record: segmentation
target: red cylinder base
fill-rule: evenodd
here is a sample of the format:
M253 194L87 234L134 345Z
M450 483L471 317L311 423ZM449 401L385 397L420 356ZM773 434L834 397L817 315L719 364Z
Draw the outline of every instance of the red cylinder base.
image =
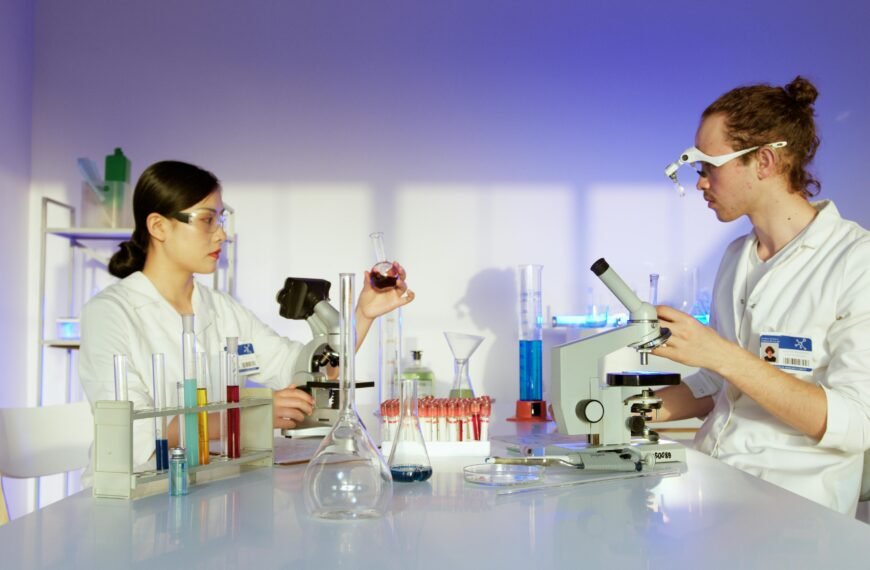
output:
M546 422L552 420L548 416L547 404L545 400L529 401L517 400L516 407L515 416L508 418L508 421L519 422Z

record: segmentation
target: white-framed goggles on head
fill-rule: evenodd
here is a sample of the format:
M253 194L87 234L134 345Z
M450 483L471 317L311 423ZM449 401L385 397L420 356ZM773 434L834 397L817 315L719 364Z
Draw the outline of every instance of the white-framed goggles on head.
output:
M695 165L701 162L709 164L716 167L719 167L734 159L756 150L765 146L769 146L773 148L781 148L787 146L787 141L776 142L759 145L731 153L715 156L711 156L704 153L694 146L687 149L681 154L678 160L668 165L665 170L665 175L676 185L681 196L685 194L684 190L677 177L677 170L685 164ZM699 176L704 174L699 170Z

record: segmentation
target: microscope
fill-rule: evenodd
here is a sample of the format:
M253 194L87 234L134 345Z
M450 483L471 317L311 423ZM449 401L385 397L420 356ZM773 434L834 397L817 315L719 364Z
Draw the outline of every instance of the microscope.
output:
M629 310L630 316L626 325L583 339L555 347L552 354L553 388L553 410L559 432L563 434L585 436L586 442L561 444L547 449L548 453L565 453L566 447L573 451L592 451L629 449L638 453L645 464L685 461L685 449L678 444L659 440L658 434L647 425L652 419L652 412L661 407L661 399L656 396L653 387L680 384L680 374L643 371L605 372L604 360L606 356L625 347L632 347L638 352L641 366L647 366L650 352L670 338L670 331L660 326L655 307L640 300L603 258L592 264L591 270Z
M327 378L327 367L339 367L339 355L334 347L339 347L339 313L329 302L330 282L326 280L288 277L285 281L284 286L277 294L280 315L287 319L307 321L312 333L312 340L303 347L297 359L292 381L297 387L311 394L314 399L314 412L293 429L281 430L284 437L314 437L327 435L338 418L340 405L339 396L339 381ZM355 388L374 387L374 382L357 382Z

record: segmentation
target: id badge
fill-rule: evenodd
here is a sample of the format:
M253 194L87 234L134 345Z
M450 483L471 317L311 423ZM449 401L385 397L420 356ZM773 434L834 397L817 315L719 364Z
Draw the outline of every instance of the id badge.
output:
M760 340L759 356L765 361L783 370L802 372L813 372L813 351L812 338L791 336L775 333L766 333L761 335Z
M259 362L252 343L238 344L239 375L246 376L257 374L260 370Z

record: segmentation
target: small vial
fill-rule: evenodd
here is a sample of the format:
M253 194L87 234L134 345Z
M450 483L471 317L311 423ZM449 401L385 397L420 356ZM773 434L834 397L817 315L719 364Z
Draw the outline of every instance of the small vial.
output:
M174 448L170 451L169 474L169 496L180 496L188 494L188 466L185 448Z

